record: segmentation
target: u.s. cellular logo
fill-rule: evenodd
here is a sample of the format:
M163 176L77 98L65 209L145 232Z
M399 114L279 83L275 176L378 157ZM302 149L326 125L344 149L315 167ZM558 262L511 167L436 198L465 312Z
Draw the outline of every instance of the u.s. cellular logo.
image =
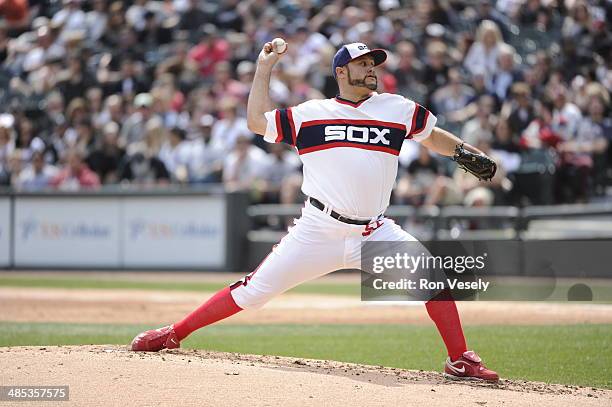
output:
M48 221L43 221L31 219L20 222L18 229L22 240L26 241L32 239L56 240L67 239L107 239L112 233L110 227L106 225L93 222L71 221L60 222Z
M159 240L181 238L198 238L203 239L217 238L220 232L219 228L213 225L201 222L188 221L184 222L135 220L129 223L129 236L131 240L144 239L150 239Z

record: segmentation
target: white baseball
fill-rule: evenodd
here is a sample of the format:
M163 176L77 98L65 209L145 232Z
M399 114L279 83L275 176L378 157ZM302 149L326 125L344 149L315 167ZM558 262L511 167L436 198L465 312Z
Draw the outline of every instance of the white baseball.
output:
M286 52L287 48L287 44L284 39L280 38L274 38L271 42L273 51L278 54L282 54Z

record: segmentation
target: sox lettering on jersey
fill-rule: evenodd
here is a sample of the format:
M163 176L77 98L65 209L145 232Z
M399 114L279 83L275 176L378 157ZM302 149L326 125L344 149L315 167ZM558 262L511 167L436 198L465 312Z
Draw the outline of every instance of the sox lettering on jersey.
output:
M390 129L381 129L374 127L363 127L339 125L330 125L325 127L325 141L341 141L345 140L373 144L381 143L384 145L390 145L390 141L384 137L390 133ZM373 134L373 139L369 136Z
M308 121L303 123L297 137L297 147L299 154L306 154L311 152L340 147L350 147L371 150L398 155L406 133L406 126L398 123L369 120L351 120L342 119L338 120L322 120Z

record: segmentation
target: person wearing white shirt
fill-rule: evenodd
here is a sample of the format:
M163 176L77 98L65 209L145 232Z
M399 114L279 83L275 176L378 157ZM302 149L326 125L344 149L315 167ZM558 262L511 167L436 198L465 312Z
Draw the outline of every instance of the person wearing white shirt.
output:
M212 142L214 146L226 152L230 152L235 147L236 141L239 137L245 137L249 139L253 139L253 134L248 128L246 118L237 116L237 104L235 100L231 99L227 99L221 102L220 111L221 109L222 119L218 121L213 125L212 132Z
M497 72L498 66L498 59L499 49L503 42L501 32L497 24L489 20L484 20L479 27L476 36L476 41L470 48L465 58L464 63L465 67L472 75L480 73L485 74L485 80L489 81L492 76Z
M27 191L39 191L48 188L52 179L57 175L59 171L57 167L45 163L43 153L37 150L32 157L32 163L20 173L17 179L15 187L20 190Z
M62 27L60 38L61 42L64 42L69 34L75 31L86 34L87 30L86 16L85 12L81 9L80 0L63 0L63 8L52 17L52 25Z
M159 158L164 164L173 179L182 182L188 181L188 165L190 161L191 153L191 144L186 139L186 135L184 130L177 127L170 130L168 138L161 147L159 154Z
M204 114L200 119L196 137L191 142L190 153L190 157L188 165L189 175L191 182L200 182L204 183L216 181L215 176L222 168L223 151L211 142L211 129L214 122L212 115Z
M249 190L252 186L254 182L262 178L266 164L266 153L259 148L251 144L251 137L239 136L236 141L234 150L226 157L223 166L223 182L228 191L245 190Z

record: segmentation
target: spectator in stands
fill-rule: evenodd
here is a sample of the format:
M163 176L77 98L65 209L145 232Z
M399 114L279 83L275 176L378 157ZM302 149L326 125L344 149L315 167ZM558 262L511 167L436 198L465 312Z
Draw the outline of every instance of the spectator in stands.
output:
M448 80L448 73L449 67L447 64L447 48L445 44L438 41L433 41L427 47L427 61L424 72L423 80L427 88L427 93L432 93L437 89L447 84Z
M179 127L183 128L187 127L189 120L189 114L183 110L185 103L185 97L182 91L177 89L174 75L170 73L162 73L154 82L151 92L154 100L154 104L153 108L156 115L162 119L164 127L168 128Z
M92 10L88 11L86 14L87 37L90 42L94 43L100 40L107 28L108 18L109 16L107 12L107 0L93 0Z
M221 182L222 159L224 151L212 142L212 127L215 121L214 117L209 114L203 114L200 119L191 147L191 155L189 163L190 182L199 183Z
M144 29L146 23L145 20L145 16L147 12L146 3L147 5L147 0L135 0L131 6L127 10L125 14L126 19L128 24L136 30L139 31Z
M534 112L534 108L532 103L530 87L525 83L520 82L514 84L512 87L512 100L508 102L506 110L510 110L506 115L508 118L508 122L512 131L513 137L520 137L523 132L533 120L535 116Z
M191 61L195 62L203 79L209 78L214 71L216 65L220 62L229 60L230 54L229 43L224 39L219 37L217 27L211 24L205 24L200 33L199 43L189 51L188 57Z
M593 98L589 105L588 117L581 119L574 137L561 143L558 148L562 155L562 162L561 175L569 179L569 186L572 190L573 199L582 202L586 200L591 185L590 178L601 184L601 177L591 177L605 171L606 160L605 156L612 133L612 124L609 117L604 119L605 106L600 98Z
M27 52L23 61L23 69L28 72L34 71L44 66L48 61L56 59L57 60L64 58L65 54L65 50L63 46L57 42L53 32L49 27L45 25L39 28L36 33L37 35L37 45Z
M582 113L578 107L567 99L567 89L562 85L557 85L549 91L549 97L554 103L553 126L562 138L567 141L571 140L575 136L577 128L582 118Z
M241 135L236 138L233 150L226 156L223 166L223 182L227 191L238 191L236 190L250 191L253 187L256 181L261 178L266 164L265 154L263 150L251 144L251 137Z
M507 173L512 173L516 171L520 164L520 147L512 135L512 132L509 124L507 120L500 118L496 123L493 140L490 148L494 155L500 158L500 163L505 169Z
M116 94L114 94L106 98L103 109L98 116L94 118L96 127L101 128L107 124L113 122L120 126L121 130L121 123L125 123L125 118L123 106L123 98Z
M443 119L448 119L449 125L460 126L461 123L453 122L454 115L453 114L465 108L474 96L474 91L470 86L463 83L461 75L458 68L450 68L448 74L449 80L447 85L435 91L432 97L432 105L439 117Z
M82 189L94 189L99 188L100 184L99 178L83 161L83 157L81 152L75 149L72 149L67 152L65 162L57 174L51 179L50 184L54 188L65 191L74 191Z
M506 44L502 44L499 48L498 63L498 68L494 75L490 79L488 86L489 91L497 96L498 100L505 100L512 84L518 82L522 81L523 77L521 71L515 67L515 60L516 56L514 48Z
M473 75L477 73L484 73L486 81L490 81L493 76L498 72L498 58L500 47L503 43L501 32L498 26L495 22L488 20L484 20L479 25L476 36L476 42L471 46L463 64L469 72Z
M426 91L422 84L424 67L422 63L417 58L415 46L412 42L406 41L401 41L396 46L397 61L396 66L392 68L392 72L395 76L397 83L399 93L406 96L413 95L415 100L421 100Z
M153 103L153 97L148 93L139 93L134 99L134 106L137 110L129 116L122 127L121 136L121 145L127 145L141 140L145 132L146 123L153 117L152 107Z
M106 77L104 82L105 94L120 95L130 98L137 94L144 92L148 89L148 85L143 79L143 75L139 73L140 70L136 61L130 56L128 56L122 59L121 64L120 71L116 73L110 71L105 73Z
M66 69L58 74L57 86L68 104L75 98L84 97L86 89L87 89L95 84L95 79L87 72L85 62L80 54L72 54L67 59L67 69Z
M541 205L552 203L554 184L560 185L560 178L557 172L558 161L557 159L556 148L562 140L561 135L557 133L553 125L553 112L554 106L551 101L547 100L537 103L536 116L523 132L520 138L521 154L521 162L517 172L517 181L515 194L522 203Z
M559 133L554 121L554 104L549 99L538 104L537 115L526 128L521 135L520 141L520 145L525 148L533 149L556 148L563 139L563 135Z
M400 176L395 193L396 200L400 203L419 206L425 203L426 199L430 194L432 188L439 176L444 174L439 164L434 157L432 157L426 148L420 146L419 151L418 158L410 163L404 173Z
M23 168L31 168L34 153L44 149L45 162L57 166L72 148L80 148L106 184L118 178L135 184L169 182L170 177L159 157L161 147L173 126L187 130L188 177L171 179L194 182L221 181L221 160L236 152L234 146L237 137L253 137L240 123L245 117L246 97L253 79L254 61L262 43L280 35L289 41L289 52L271 78L271 99L275 105L290 106L312 97L334 97L338 90L329 65L338 45L356 40L387 49L391 55L379 75L380 91L395 91L429 107L438 117L438 125L454 132L465 128L467 138L493 133L495 152L504 152L503 165L517 180L513 186L527 202L552 203L552 199L523 192L545 190L544 177L553 178L556 165L549 155L556 153L545 133L564 137L561 155L571 157L590 156L594 166L585 174L588 185L596 185L599 193L612 181L612 160L593 150L590 135L607 134L612 73L612 36L607 19L610 7L597 0L554 2L531 0L398 2L394 1L310 2L230 1L216 2L195 0L147 1L66 0L59 2L33 2L29 10L24 0L9 0L20 12L0 24L0 117L16 117L12 126L0 128L0 163L6 183L10 181L12 163L23 161ZM482 133L478 103L492 96L497 100L489 118L498 117L498 125ZM299 175L292 174L281 180L280 201L292 202L299 198ZM535 114L534 106L549 98L556 104L550 122ZM592 189L574 190L557 198L564 201L586 200ZM401 157L404 166L418 155L418 145L406 142ZM256 137L253 142L271 153L254 149L279 165L278 152ZM119 127L119 143L103 131L108 123L108 129ZM516 146L520 137L540 145L540 149L523 143L519 153ZM118 150L125 150L127 155L117 170ZM234 108L226 109L226 98L232 98ZM591 103L594 96L603 102L603 114L597 102Z
M156 185L167 185L170 181L170 176L163 163L156 156L151 156L148 151L145 150L141 151L137 151L130 155L125 157L124 161L120 167L120 178L122 182L141 187L150 187Z
M15 149L15 138L13 130L12 131L15 121L14 116L10 114L5 113L0 115L0 167L6 167L9 157Z
M195 32L206 24L208 23L212 23L212 16L207 13L203 11L198 0L188 0L188 6L181 14L179 24L180 29Z
M504 38L506 38L510 35L511 29L511 15L506 15L498 11L494 6L495 4L489 0L478 0L476 10L478 14L474 22L479 25L484 21L490 21L494 23L499 27Z
M237 116L237 101L232 98L227 98L220 101L219 106L221 119L214 123L212 130L212 142L215 147L227 153L233 150L238 138L241 137L252 139L253 135L248 128L246 118Z
M95 149L86 158L87 165L96 173L103 184L114 184L119 182L119 170L120 164L124 158L125 154L125 150L118 145L119 135L119 125L114 122L109 122L103 127L102 136Z
M63 0L63 8L55 14L52 19L51 22L54 27L61 27L59 37L61 42L65 42L70 35L76 33L84 35L87 33L86 13L81 9L81 0Z
M281 199L281 190L283 186L283 181L288 177L295 173L300 166L300 162L294 151L290 151L286 145L281 143L270 144L270 153L265 157L265 161L263 165L260 183L256 187L259 191L261 195L260 201L266 203L280 203Z
M6 114L0 114L0 185L6 186L10 185L10 177L9 160L15 149L15 138L13 130L12 130L15 120L13 115L4 113Z
M189 178L188 166L191 158L191 144L186 139L186 133L182 128L175 127L169 131L167 140L163 143L159 152L159 159L163 162L171 177L171 180L182 183L188 182Z
M41 143L41 140L35 138L35 131L34 126L31 120L26 117L22 117L18 120L17 131L17 136L15 146L16 148L21 150L21 158L24 162L28 162L31 160L32 154L37 143Z
M231 64L225 60L215 65L212 89L215 96L220 99L229 98L233 98L239 100L244 100L249 91L246 85L236 80L232 76L232 71Z
M464 124L460 137L467 143L473 145L477 145L480 140L483 140L491 142L493 139L493 130L495 126L496 118L493 112L495 108L495 99L489 95L482 95L478 101L478 109L475 117Z
M584 1L575 1L570 9L569 15L564 18L562 29L562 35L566 38L572 38L578 46L587 47L592 47L592 41L590 34L594 27L590 9L588 4Z
M24 191L39 191L49 188L53 179L57 176L59 170L55 166L45 163L43 151L35 151L32 156L31 164L24 169L19 175L14 185L16 189Z
M22 150L18 149L14 149L7 158L6 163L0 172L0 185L9 186L15 186L22 170L24 165L24 161L22 158Z

